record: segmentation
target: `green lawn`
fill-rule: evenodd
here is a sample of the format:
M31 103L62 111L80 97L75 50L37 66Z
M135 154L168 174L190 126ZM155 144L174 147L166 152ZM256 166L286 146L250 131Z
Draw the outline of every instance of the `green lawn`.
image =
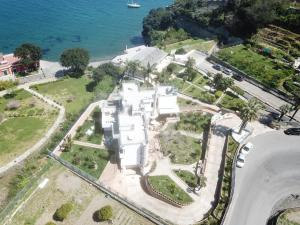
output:
M64 152L62 153L61 158L67 161L68 161L80 169L94 177L98 179L100 176L106 165L109 160L109 156L110 156L108 151L103 149L99 149L91 148L80 146L73 144L70 151L68 152Z
M169 176L149 176L148 179L149 182L152 187L157 191L165 195L171 199L182 204L188 204L193 202L192 198L179 187Z
M210 104L214 103L216 101L216 97L208 92L209 91L203 91L198 88L192 86L183 92L186 94L194 98L199 100L200 101Z
M0 124L0 165L11 160L32 146L42 137L43 137L46 131L51 125L53 121L53 117L49 118L27 117L20 117L8 119L1 123Z
M182 41L167 45L164 49L165 51L169 53L173 50L181 48L184 48L187 52L194 49L207 52L208 51L212 48L215 43L216 42L212 40L210 41L206 41L202 39L189 39Z
M190 164L194 163L198 161L201 154L201 150L202 148L199 140L188 136L182 135L179 133L168 129L160 134L159 137L161 148L162 151L165 156L169 155L170 158L172 163L179 164Z
M57 110L48 105L26 91L24 90L19 90L0 98L0 165L12 160L19 155L32 146L41 138L42 138L53 123L57 115ZM7 107L11 102L18 102L19 106L15 109L8 109Z
M246 103L246 102L230 92L227 92L223 97L221 101L219 102L219 106L225 108L236 111L240 110Z
M193 79L192 83L202 88L206 85L208 84L209 80L209 79L205 77L198 73L198 75Z
M178 105L181 107L192 106L196 105L196 103L192 102L192 101L181 98L178 97L177 100Z
M284 80L294 75L294 71L285 67L281 64L278 63L274 60L268 57L262 55L250 49L248 49L243 45L239 45L233 47L225 48L218 52L218 57L236 67L250 76L251 76L261 82L267 86L271 87L280 88Z
M204 129L205 129L208 127L210 120L211 117L209 115L205 115L201 113L187 113L185 114L180 114L180 121L176 123L176 127L175 125L176 130L184 130L190 132L198 133L202 133Z
M180 177L189 187L194 188L197 186L197 177L192 173L188 171L184 170L174 170L174 171L178 177Z
M40 93L52 98L61 104L65 106L67 113L77 114L85 107L91 102L95 93L87 91L87 85L92 81L84 76L80 78L67 78L59 80L54 82L43 84L38 85L33 87Z

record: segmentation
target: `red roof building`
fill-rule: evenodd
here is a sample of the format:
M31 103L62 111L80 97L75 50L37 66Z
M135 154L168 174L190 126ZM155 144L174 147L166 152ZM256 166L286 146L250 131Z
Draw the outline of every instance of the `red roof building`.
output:
M4 80L13 79L15 78L14 73L17 72L18 62L19 62L19 58L16 57L15 58L13 54L2 55L4 54L0 53L0 80Z

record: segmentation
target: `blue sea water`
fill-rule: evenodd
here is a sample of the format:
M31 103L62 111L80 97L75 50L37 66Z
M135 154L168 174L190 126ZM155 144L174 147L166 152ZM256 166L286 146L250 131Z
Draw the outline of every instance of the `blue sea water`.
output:
M0 52L8 53L13 52L16 47L25 42L29 42L39 45L43 50L44 54L43 58L47 60L57 61L62 51L67 48L79 47L86 48L90 53L92 60L104 59L110 58L124 50L126 45L129 47L141 44L143 41L141 36L142 24L143 19L150 9L169 5L173 0L136 0L143 6L138 9L131 9L127 8L127 0L27 0L0 0Z

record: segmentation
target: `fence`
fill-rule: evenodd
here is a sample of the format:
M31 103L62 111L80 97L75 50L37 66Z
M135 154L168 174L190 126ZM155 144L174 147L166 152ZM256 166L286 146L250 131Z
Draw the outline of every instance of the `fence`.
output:
M244 77L246 81L256 86L273 95L285 101L291 103L289 104L294 104L294 102L290 97L290 96L283 92L279 90L272 88L268 87L260 82L256 80L247 74L235 67L219 58L215 55L211 55L208 59L210 61L212 61L222 65L223 66L229 68L233 71Z
M97 179L79 169L68 162L63 160L51 152L49 152L49 156L63 165L73 172L75 174L95 187L105 193L109 195L110 197L131 209L142 216L148 219L152 222L159 225L166 225L171 224L163 219L144 208L137 205L129 200L125 197L120 194L113 191L108 187L106 187L103 183L99 182L97 182Z
M48 163L47 165L40 170L36 176L32 177L31 178L30 183L27 185L20 191L18 193L12 200L10 200L6 207L0 212L0 224L5 224L6 221L9 217L14 209L16 209L31 193L38 185L38 181L40 180L41 175L47 171L51 165L51 163Z

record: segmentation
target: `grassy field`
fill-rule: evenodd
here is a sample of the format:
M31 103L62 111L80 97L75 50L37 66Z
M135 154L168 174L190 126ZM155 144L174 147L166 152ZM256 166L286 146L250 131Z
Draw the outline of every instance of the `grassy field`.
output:
M52 125L58 113L55 109L23 90L19 90L9 96L0 97L0 115L2 118L2 122L0 119L0 165L1 165L13 159L35 144L45 133ZM7 109L7 105L13 101L18 102L19 107L15 109Z
M180 114L180 121L176 123L175 127L177 131L178 130L182 130L190 132L198 133L202 133L204 129L206 129L209 123L211 117L207 115L205 115L201 113L189 113L185 114Z
M285 68L283 65L278 63L274 60L270 58L257 53L252 50L247 48L243 45L239 45L233 47L225 48L218 52L218 57L236 67L250 76L251 76L261 82L267 86L277 88L281 88L282 84L286 78L290 78L294 74L293 70Z
M80 146L73 144L70 151L68 152L63 152L61 156L61 158L67 161L68 161L82 170L87 173L96 178L99 178L107 163L109 159L109 153L107 150L90 148L86 147Z
M178 177L184 181L188 186L193 188L197 186L197 177L192 173L188 171L184 170L174 170L174 171Z
M190 87L184 91L184 94L186 94L194 98L199 100L200 101L210 104L214 103L216 101L216 97L208 92L207 91L203 91L196 87L192 86Z
M246 103L245 101L239 98L235 95L230 92L227 92L223 97L219 103L219 106L225 108L236 111L241 109Z
M47 96L55 100L61 104L65 106L67 113L77 114L93 100L94 94L93 92L87 90L87 85L92 81L84 76L80 78L67 78L59 80L54 82L43 84L38 85L34 87L38 92Z
M164 49L165 51L169 53L173 50L181 48L185 49L187 52L194 49L206 52L208 51L214 46L215 42L216 41L210 40L212 41L206 41L202 39L189 39L175 43L167 45Z
M154 189L159 192L165 195L171 199L182 204L188 204L192 202L193 202L192 198L179 187L169 176L163 176L149 176L148 179L149 182Z
M119 203L110 198L106 198L104 194L58 164L55 164L42 178L48 178L49 180L45 187L37 190L33 196L26 202L23 208L19 211L8 225L43 225L50 221L54 222L57 224L71 225L78 224L107 224L105 221L100 223L93 220L93 214L102 207L106 205L111 205L113 209L113 216L114 224L119 225L151 225L152 223ZM52 219L53 215L56 209L66 202L72 202L74 207L67 219L62 222L57 222Z
M165 156L168 154L170 158L172 163L179 164L191 164L197 162L201 154L201 145L198 139L193 138L188 136L186 136L174 131L173 129L167 130L162 132L159 136L160 143L162 151Z

